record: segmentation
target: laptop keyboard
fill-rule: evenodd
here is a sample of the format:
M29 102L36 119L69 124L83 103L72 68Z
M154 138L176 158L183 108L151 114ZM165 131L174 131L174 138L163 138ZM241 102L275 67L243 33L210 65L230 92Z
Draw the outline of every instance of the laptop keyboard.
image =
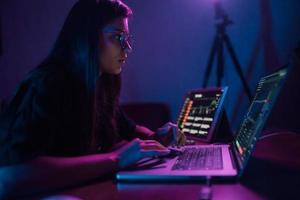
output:
M188 147L183 150L183 151L178 157L174 165L173 164L172 170L208 170L221 169L223 168L222 155L222 148L220 147L204 147L200 148L194 147Z

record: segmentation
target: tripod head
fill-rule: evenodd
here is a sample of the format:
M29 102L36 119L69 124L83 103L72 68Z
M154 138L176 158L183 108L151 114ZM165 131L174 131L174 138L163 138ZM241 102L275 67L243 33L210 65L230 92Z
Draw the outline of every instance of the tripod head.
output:
M216 58L217 64L217 86L221 86L222 79L224 74L224 64L225 66L224 57L224 49L227 49L230 57L232 60L235 68L240 78L243 85L244 89L247 94L250 102L252 98L251 91L243 74L243 71L237 57L230 40L228 34L227 36L226 30L227 26L232 25L233 21L231 20L226 12L222 6L221 0L213 0L215 10L216 28L216 33L212 48L211 48L208 62L206 68L204 76L203 85L204 89L206 87L208 82L210 73L214 63L214 59Z
M233 23L233 22L229 17L222 5L221 1L219 0L214 0L215 15L216 23L217 27L223 30L225 30L227 26L232 25Z

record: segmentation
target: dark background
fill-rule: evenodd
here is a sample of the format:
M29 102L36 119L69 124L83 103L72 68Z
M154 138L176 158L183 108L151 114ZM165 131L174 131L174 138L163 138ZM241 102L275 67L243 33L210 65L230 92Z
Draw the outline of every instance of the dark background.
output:
M126 0L125 2L133 9L134 15L130 23L130 28L134 38L134 51L130 56L129 60L123 71L123 87L121 99L121 103L138 102L149 102L164 103L170 106L172 120L175 121L186 90L197 88L201 86L205 68L215 32L213 0ZM250 86L253 94L257 82L261 76L287 63L291 53L300 39L300 0L222 0L223 6L235 24L228 28L228 32ZM53 44L68 12L75 1L71 0L30 0L26 1L10 0L0 0L0 48L2 52L0 59L0 99L9 99L15 90L17 85L29 70L35 67L47 55ZM227 54L224 54L227 58L225 76L222 85L229 85L230 89L226 104L226 109L230 121L236 129L248 105L248 100L243 94L242 86ZM298 129L297 110L297 95L298 91L297 72L288 91L285 94L286 98L282 100L275 113L268 127L277 128ZM215 85L215 73L212 73L210 85ZM294 122L290 123L292 118Z

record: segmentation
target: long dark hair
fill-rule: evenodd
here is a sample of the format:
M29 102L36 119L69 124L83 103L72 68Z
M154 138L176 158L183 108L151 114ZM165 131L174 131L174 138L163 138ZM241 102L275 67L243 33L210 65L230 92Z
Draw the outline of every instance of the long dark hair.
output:
M101 145L103 151L107 150L114 142L117 136L117 116L121 83L121 79L120 75L102 74L99 77L99 54L101 50L99 46L99 34L102 28L117 18L126 18L132 15L131 9L119 0L79 0L72 8L67 18L51 52L38 68L44 69L54 65L61 64L73 81L73 87L76 87L76 98L79 98L78 103L82 124L85 128L87 139L85 147L90 148L94 143L94 146Z

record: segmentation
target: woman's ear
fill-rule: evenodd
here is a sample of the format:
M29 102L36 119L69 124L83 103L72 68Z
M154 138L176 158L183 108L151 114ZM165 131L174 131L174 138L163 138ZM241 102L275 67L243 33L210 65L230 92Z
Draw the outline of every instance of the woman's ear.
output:
M99 44L98 49L99 49L98 53L99 53L98 57L99 61L98 59L99 74L97 75L101 76L102 72L101 65L102 61L101 63L102 59L102 53L105 45L104 44L104 38L103 33L100 32L99 35L99 41L98 46Z
M104 46L104 37L103 33L100 32L99 35L99 46L101 50Z
M99 65L99 71L98 75L99 77L103 74Z

